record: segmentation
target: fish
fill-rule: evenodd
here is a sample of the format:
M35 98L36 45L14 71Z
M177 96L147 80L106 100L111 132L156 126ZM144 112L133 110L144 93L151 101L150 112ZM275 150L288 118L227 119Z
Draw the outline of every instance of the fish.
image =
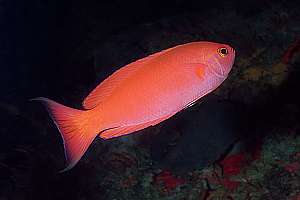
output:
M44 97L39 97L32 99L40 102L44 105L59 131L63 140L66 165L62 172L69 170L74 167L85 153L92 142L98 136L104 140L130 134L157 124L168 119L180 111L192 105L202 97L216 89L227 77L232 68L235 58L235 51L230 45L205 41L197 41L175 46L170 48L153 54L128 64L113 73L96 87L84 100L82 104L83 109L75 109L66 106Z

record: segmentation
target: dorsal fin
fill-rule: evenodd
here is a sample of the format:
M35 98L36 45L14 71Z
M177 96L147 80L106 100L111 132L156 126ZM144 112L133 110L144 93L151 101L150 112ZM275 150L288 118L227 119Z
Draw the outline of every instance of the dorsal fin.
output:
M83 103L83 107L86 109L91 109L98 105L100 102L104 101L105 98L109 97L113 90L122 84L122 82L139 70L145 64L151 61L161 55L172 49L173 49L179 46L176 46L148 56L148 57L138 60L127 65L121 68L115 72L106 79L101 83L84 99Z

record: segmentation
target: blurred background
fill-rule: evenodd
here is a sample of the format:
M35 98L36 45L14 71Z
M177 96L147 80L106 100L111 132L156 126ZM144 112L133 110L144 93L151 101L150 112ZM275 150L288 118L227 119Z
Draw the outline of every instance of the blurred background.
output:
M143 0L123 1L119 0L83 1L33 0L29 1L13 0L0 0L0 85L2 94L0 98L0 199L50 199L95 199L99 200L184 199L282 199L295 200L300 198L300 125L299 121L300 109L299 89L300 81L300 7L296 1L255 0L251 1L225 0L206 1L198 0ZM130 135L105 141L97 138L75 168L65 173L57 173L65 166L62 140L58 131L44 108L28 99L40 96L47 97L71 107L80 108L82 100L97 85L115 70L130 62L175 45L202 40L231 44L236 50L236 61L228 78L215 92L200 100L198 104L178 114L165 122Z

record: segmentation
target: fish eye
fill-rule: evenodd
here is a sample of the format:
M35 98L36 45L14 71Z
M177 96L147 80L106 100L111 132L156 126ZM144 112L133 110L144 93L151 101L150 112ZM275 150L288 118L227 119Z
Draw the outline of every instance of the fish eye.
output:
M226 57L224 56L228 55L228 51L227 48L222 47L224 48L219 48L218 51L219 55L223 57Z

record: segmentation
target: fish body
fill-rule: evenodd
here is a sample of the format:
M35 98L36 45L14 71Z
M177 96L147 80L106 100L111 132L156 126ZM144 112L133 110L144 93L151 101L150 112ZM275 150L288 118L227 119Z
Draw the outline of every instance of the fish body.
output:
M180 45L154 54L129 64L119 69L101 83L87 96L83 102L84 111L74 109L67 107L45 98L36 98L44 103L48 109L51 116L61 133L64 143L67 166L66 170L71 168L77 163L93 140L98 134L102 139L107 139L124 135L155 125L169 118L181 110L191 105L199 99L217 88L227 77L232 67L235 57L235 50L228 45L209 42L194 42L186 44Z

